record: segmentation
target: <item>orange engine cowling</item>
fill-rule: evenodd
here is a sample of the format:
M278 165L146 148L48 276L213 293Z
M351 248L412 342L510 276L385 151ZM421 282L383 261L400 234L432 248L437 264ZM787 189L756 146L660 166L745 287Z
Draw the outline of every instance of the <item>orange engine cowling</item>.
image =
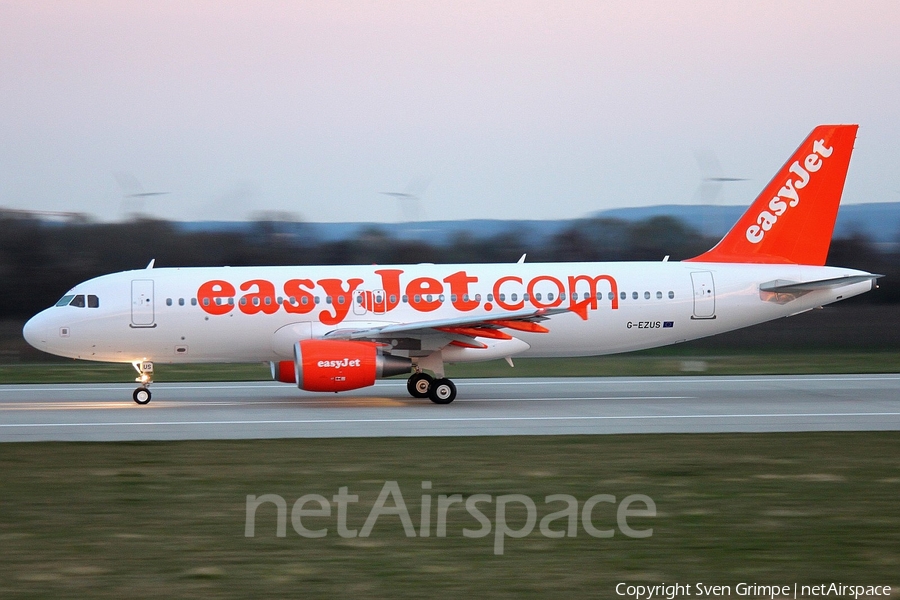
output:
M410 372L412 362L409 358L383 354L378 351L378 345L371 342L321 340L303 340L296 343L294 347L295 361L282 361L273 366L273 375L276 380L287 383L297 383L299 388L309 391L322 391L335 392L355 389L372 385L376 379Z

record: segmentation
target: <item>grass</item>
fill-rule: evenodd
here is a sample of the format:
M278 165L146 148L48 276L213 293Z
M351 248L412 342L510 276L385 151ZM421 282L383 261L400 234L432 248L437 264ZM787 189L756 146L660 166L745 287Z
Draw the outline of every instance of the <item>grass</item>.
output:
M900 504L899 432L837 433L286 440L146 443L57 443L0 445L0 596L5 598L74 597L358 597L610 598L617 582L644 584L683 582L792 584L847 583L900 586ZM398 517L382 516L369 538L343 539L334 532L335 516L305 518L310 528L328 527L328 536L316 540L298 536L288 520L286 537L276 537L273 505L258 509L255 538L244 538L246 495L279 494L290 505L303 494L314 493L330 498L345 486L360 499L349 510L348 526L360 529L385 481L397 481L418 530L423 481L432 481L433 515L439 494L525 494L536 501L540 518L561 505L545 506L547 494L571 494L581 503L594 494L646 494L655 500L658 516L630 519L635 528L653 527L652 538L588 537L579 523L577 536L551 540L536 531L522 539L507 539L503 556L493 554L493 537L469 540L461 532L480 525L459 505L448 513L447 538L429 537L406 538ZM598 527L615 525L614 509L599 504L593 516ZM508 519L511 527L521 527L525 512L513 509ZM480 506L492 518L493 503Z
M720 351L714 353L680 352L671 348L611 356L549 359L515 359L515 368L511 368L503 361L448 365L447 376L457 378L476 377L597 376L637 376L785 374L855 373L875 373L900 372L900 352L884 351L836 351L804 352L780 350L767 353L732 353ZM24 383L131 382L136 375L131 365L94 363L78 361L26 364L0 364L0 384ZM272 377L267 363L215 365L157 365L155 381L237 381L268 380Z

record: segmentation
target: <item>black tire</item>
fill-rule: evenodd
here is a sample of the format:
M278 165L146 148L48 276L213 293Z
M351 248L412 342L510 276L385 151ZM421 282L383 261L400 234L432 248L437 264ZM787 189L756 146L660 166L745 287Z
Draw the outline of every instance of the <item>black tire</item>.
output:
M149 389L142 386L135 389L133 393L133 399L137 404L141 405L145 405L150 402L151 398L151 393Z
M425 373L415 373L408 379L407 384L408 393L415 398L428 398L434 383L434 378Z
M437 404L449 404L455 399L457 392L455 384L450 379L438 379L434 381L429 393L429 397L431 401Z

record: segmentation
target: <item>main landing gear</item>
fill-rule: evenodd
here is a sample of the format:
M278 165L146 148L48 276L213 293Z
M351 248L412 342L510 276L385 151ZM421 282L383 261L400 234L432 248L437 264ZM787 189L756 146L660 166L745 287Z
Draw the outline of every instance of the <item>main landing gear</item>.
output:
M455 384L449 379L443 378L436 379L426 373L420 372L416 372L408 379L407 388L411 396L418 398L428 398L433 402L437 404L449 404L455 399L457 392Z
M148 387L152 383L153 365L152 361L145 361L141 362L134 362L132 363L139 375L134 381L142 384L133 391L133 400L140 405L145 405L151 401L151 393Z

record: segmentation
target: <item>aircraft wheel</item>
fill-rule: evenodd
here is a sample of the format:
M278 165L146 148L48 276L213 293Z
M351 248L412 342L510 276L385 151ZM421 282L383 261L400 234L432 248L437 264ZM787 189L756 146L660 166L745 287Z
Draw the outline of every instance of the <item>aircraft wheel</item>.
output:
M434 378L425 373L415 373L407 380L407 388L410 395L417 398L425 398L429 397L429 393L434 383Z
M448 379L439 379L434 381L429 394L431 401L437 404L449 404L455 399L457 391L454 383Z
M149 389L142 386L135 389L133 393L133 399L137 404L141 405L145 405L150 402L151 398L151 393Z

